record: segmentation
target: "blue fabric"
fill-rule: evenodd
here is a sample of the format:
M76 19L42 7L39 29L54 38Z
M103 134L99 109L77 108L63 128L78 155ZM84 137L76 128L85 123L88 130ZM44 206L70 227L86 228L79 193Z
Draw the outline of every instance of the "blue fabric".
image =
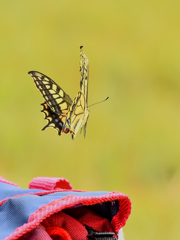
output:
M4 200L5 199L10 197L14 197L14 196L23 194L30 193L43 192L44 190L28 189L22 189L18 187L8 184L0 182L0 201Z
M26 195L19 197L9 199L0 206L0 240L1 240L8 236L15 231L15 229L21 226L25 223L27 223L30 215L41 207L42 205L47 204L56 199L61 199L66 196L70 195L79 196L101 196L110 193L105 191L101 192L75 192L70 191L66 192L59 192L41 196L33 195ZM23 194L33 193L40 192L44 192L44 190L26 189L22 189L18 187L3 183L0 183L0 200L1 200ZM115 205L110 204L111 208L110 212L114 213L111 216L117 213L119 206L117 200Z

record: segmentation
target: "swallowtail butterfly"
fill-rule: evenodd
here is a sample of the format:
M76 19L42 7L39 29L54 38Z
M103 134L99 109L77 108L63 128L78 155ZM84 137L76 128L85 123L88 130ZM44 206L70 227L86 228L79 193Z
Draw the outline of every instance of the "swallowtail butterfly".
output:
M88 92L89 70L89 63L88 59L84 53L82 45L80 48L80 69L81 77L80 86L80 90L77 95L77 96L73 101L69 95L65 93L65 91L55 83L52 79L41 73L36 71L31 71L27 73L32 77L37 87L40 91L45 101L41 104L43 108L42 111L45 115L45 119L49 120L47 124L42 130L44 130L48 127L52 127L56 129L59 135L64 132L65 133L71 132L73 140L80 128L84 127L84 136L86 135L86 131L87 121L89 116L88 101Z

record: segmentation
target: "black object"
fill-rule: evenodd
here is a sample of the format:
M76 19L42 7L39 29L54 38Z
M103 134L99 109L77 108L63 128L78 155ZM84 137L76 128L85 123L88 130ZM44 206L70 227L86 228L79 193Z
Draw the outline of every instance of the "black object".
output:
M84 225L86 229L88 232L87 238L89 239L96 240L118 240L114 237L112 237L116 234L112 232L99 232L93 229L93 228L86 225Z

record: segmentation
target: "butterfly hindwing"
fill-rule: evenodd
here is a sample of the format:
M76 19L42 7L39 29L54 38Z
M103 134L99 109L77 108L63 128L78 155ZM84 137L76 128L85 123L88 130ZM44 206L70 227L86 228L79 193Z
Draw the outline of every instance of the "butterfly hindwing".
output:
M57 130L59 135L61 135L62 130L64 133L64 131L63 127L66 119L66 116L61 114L58 114L52 111L50 107L45 103L47 102L45 102L41 104L43 108L41 111L42 112L45 114L45 118L48 122L48 124L41 130L45 130L48 127L52 127L56 129ZM65 133L69 132L69 130L67 131L66 129Z
M77 96L74 100L73 104L71 106L67 115L66 126L66 128L70 130L72 133L72 137L74 138L79 130L86 122L89 115L89 111L85 106L85 98L83 93L81 92L79 92Z

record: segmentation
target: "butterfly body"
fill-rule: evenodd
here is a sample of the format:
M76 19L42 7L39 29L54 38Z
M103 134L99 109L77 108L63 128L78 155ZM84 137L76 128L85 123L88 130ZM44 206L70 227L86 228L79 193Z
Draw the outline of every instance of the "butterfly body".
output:
M37 87L40 91L45 101L45 102L41 104L43 108L42 111L45 115L45 119L49 121L46 126L41 130L45 130L48 127L52 127L56 129L59 135L64 132L65 133L71 132L73 140L80 128L84 127L84 135L85 137L87 121L89 116L89 110L87 106L88 98L89 64L88 58L86 56L83 51L83 47L80 47L80 69L81 75L80 88L80 92L78 92L77 96L73 101L69 95L65 93L65 91L55 83L52 79L41 73L36 71L31 71L27 73L32 76Z

